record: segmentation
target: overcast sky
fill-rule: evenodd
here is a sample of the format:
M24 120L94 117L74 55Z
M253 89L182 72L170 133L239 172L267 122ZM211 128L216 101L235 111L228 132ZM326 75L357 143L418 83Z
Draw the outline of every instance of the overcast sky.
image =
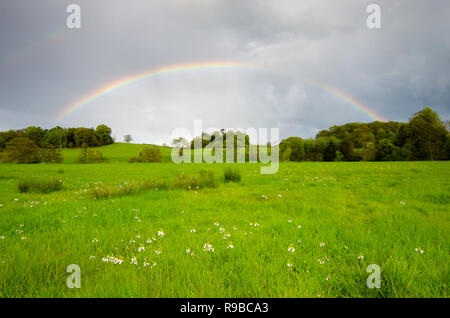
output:
M282 138L290 136L313 137L319 130L348 122L371 122L373 118L320 85L312 84L319 82L338 89L388 120L405 121L427 105L438 111L442 120L450 118L450 2L446 0L416 0L386 1L342 0L338 1L304 0L117 0L113 1L103 0L0 0L0 130L17 129L33 125L49 128L58 125L66 127L93 127L103 123L111 127L119 142L127 132L132 134L135 142L169 143L173 128L184 127L193 130L193 119L201 119L205 129L211 127L221 128L278 127ZM63 109L106 84L134 74L176 64L210 61L223 61L252 64L258 68L216 68L174 72L156 76L119 88L85 105L61 119L56 116ZM72 2L81 6L81 29L68 29L66 8ZM381 6L381 29L368 29L366 8L372 2Z

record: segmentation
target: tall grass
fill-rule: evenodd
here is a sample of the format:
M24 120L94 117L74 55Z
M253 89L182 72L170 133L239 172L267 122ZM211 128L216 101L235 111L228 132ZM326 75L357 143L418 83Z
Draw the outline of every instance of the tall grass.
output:
M47 165L0 165L0 175L11 177L0 181L0 297L243 297L449 297L448 253L450 249L449 232L450 227L448 174L450 162L282 162L276 175L260 175L260 164L228 165L239 168L243 178L240 184L223 185L224 164L175 165L132 165L125 162L113 162L107 165L89 165L67 164L54 168ZM19 179L31 177L64 177L64 190L50 194L19 194L16 187ZM201 168L215 173L217 184L215 191L174 188L173 183L184 170L186 179L199 178ZM94 185L124 185L130 195L107 200L95 200L80 194ZM65 271L69 264L79 264L81 269L81 288L67 289L66 281L70 274ZM368 288L367 279L371 273L366 271L369 264L378 264L381 270L381 288ZM108 256L124 259L121 265L102 260ZM135 180L139 187L133 190L126 180ZM66 171L62 176L54 172L60 167ZM206 242L214 247L214 251L204 249ZM136 256L137 264L130 262ZM165 184L168 191L162 191Z
M241 175L240 171L236 168L231 167L227 167L224 171L224 177L226 182L240 182L241 180Z
M59 191L63 188L63 180L56 178L41 178L39 179L27 178L19 181L18 186L19 191L22 193L36 192L41 193L49 193Z
M188 176L184 173L179 174L175 180L173 180L172 185L173 188L192 189L211 188L215 188L217 185L215 180L214 173L210 171L201 170L199 173L199 176Z
M106 185L93 188L88 191L88 196L97 199L107 199L115 197L138 194L149 190L153 190L157 191L161 190L178 189L184 189L188 190L192 189L213 188L217 186L213 173L202 170L200 171L198 176L188 176L183 173L179 174L176 178L171 181L163 180L149 180L123 183L114 185Z

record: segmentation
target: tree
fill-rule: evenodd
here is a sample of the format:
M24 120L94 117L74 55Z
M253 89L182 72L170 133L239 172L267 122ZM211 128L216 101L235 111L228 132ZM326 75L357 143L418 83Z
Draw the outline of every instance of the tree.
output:
M133 140L131 134L127 134L125 135L124 136L124 141L127 143L129 143Z
M60 163L63 161L63 157L60 149L53 146L54 145L47 144L43 144L43 148L40 149L40 159L42 162L49 163Z
M351 161L355 160L354 149L353 144L350 140L346 139L347 140L342 141L339 148L340 148L340 152L342 153L343 159L347 161Z
M89 146L90 144L92 147L92 134L90 130L86 128L82 127L81 127L76 130L74 135L75 139L75 143L76 147L81 147L85 144Z
M43 143L48 144L49 144L55 147L62 148L65 144L66 133L64 128L58 126L49 130L43 139Z
M6 144L4 152L5 160L8 162L16 162L20 164L35 163L40 161L39 149L33 141L26 137L16 137Z
M445 156L443 149L447 136L447 132L445 127L440 120L439 115L430 108L426 107L414 115L409 121L409 141L412 151L414 159L423 160L430 160L443 159Z
M83 163L101 163L107 160L105 159L100 151L96 150L88 149L88 144L84 143L81 150L80 154L77 160L78 162Z
M378 161L388 161L393 160L394 153L396 149L396 147L392 142L387 139L384 139L378 144L375 159Z
M296 137L289 137L281 142L280 145L280 157L284 160L297 161L301 161L305 159L305 155L304 142L302 138Z
M101 145L108 145L113 143L113 140L111 136L112 129L105 125L98 125L96 128L95 132L97 137L99 140Z
M329 138L328 143L323 153L323 160L326 161L334 161L336 158L337 152L339 148L338 149L338 144L337 139L332 137L333 138Z
M46 135L46 131L39 127L29 126L31 127L26 128L24 134L24 136L28 138L33 141L36 145L36 146L40 147L44 137Z

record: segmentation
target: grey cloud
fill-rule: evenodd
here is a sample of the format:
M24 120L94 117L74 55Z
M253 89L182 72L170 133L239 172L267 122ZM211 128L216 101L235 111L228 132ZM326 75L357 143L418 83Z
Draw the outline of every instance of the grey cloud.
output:
M350 121L368 122L372 119L333 94L305 79L312 78L337 88L391 120L407 120L413 113L426 106L432 106L445 119L450 118L450 38L445 34L449 28L450 4L446 1L377 1L382 10L382 29L370 30L365 26L366 6L373 1L288 1L187 0L75 1L82 7L82 29L69 31L65 26L65 7L74 1L43 0L39 1L5 0L0 5L0 129L19 128L33 124L49 127L59 124L67 126L109 124L117 138L128 132L135 135L135 141L150 142L168 142L171 130L181 126L192 129L194 119L203 119L206 126L223 127L280 127L281 137L293 136L312 137L318 130ZM130 75L167 65L209 60L228 60L256 64L261 69L204 70L192 72L180 72L152 78L121 88L86 105L60 121L55 120L55 113L105 84Z

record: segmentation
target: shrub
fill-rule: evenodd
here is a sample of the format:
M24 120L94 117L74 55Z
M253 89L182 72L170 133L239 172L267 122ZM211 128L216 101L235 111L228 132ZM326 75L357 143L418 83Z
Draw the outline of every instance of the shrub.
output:
M101 163L107 160L100 151L96 150L88 149L86 145L83 145L79 156L77 160L80 163Z
M160 162L162 161L162 157L159 148L155 147L144 147L139 155L138 161L141 162Z
M63 180L56 178L52 178L48 179L24 179L19 181L18 188L21 193L35 192L44 193L49 193L61 190L63 187Z
M226 182L240 182L241 180L241 174L239 170L237 168L227 167L224 171L224 177Z
M101 163L107 160L104 158L102 153L100 151L96 150L88 150L87 155L87 162L94 163Z

